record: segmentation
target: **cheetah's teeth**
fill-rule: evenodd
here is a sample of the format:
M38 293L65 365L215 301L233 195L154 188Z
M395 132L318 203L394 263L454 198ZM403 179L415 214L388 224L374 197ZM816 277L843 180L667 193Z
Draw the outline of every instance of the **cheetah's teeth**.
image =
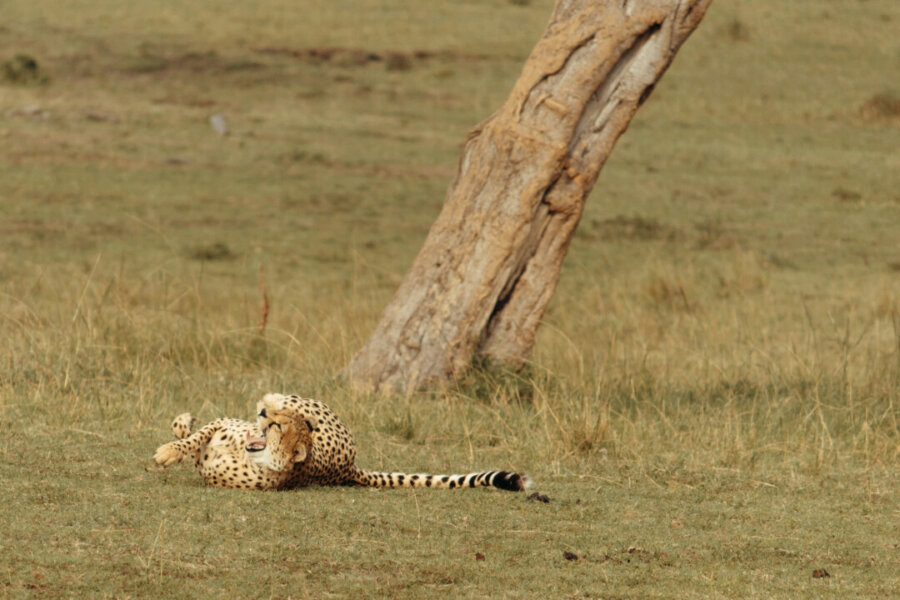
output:
M255 452L260 451L265 449L266 445L266 440L261 437L251 437L248 432L245 447L248 452Z

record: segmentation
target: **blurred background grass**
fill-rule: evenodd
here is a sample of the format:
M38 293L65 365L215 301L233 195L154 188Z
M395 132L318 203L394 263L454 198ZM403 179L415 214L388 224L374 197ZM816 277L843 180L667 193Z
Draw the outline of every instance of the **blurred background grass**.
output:
M588 204L529 368L517 374L483 364L458 383L408 399L358 397L333 378L373 328L439 210L466 132L502 102L552 10L548 1L287 3L65 2L6 2L0 36L0 422L4 498L3 591L14 594L99 590L104 597L210 592L214 581L275 596L414 595L445 588L459 595L816 596L811 568L832 565L834 593L873 597L897 581L898 384L900 380L900 113L898 11L890 0L718 1L621 140ZM248 415L257 397L268 391L296 392L328 401L354 430L364 467L440 471L509 466L529 472L553 498L548 510L510 496L369 494L343 490L242 496L206 490L187 468L161 474L144 469L155 446L167 440L170 416L189 409L201 419ZM273 307L264 337L259 335L261 267ZM504 557L496 562L464 564L480 546ZM208 119L223 114L229 135L217 135ZM230 535L210 542L225 518ZM564 548L582 556L582 562L561 559ZM338 585L331 572L355 573ZM247 561L245 570L215 556ZM52 575L63 564L75 575Z

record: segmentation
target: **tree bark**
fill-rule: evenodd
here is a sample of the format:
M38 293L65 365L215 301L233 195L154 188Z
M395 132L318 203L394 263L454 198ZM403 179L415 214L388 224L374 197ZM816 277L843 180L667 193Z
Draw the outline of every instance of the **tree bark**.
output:
M458 169L441 212L413 264L372 335L344 372L352 382L363 389L412 391L425 384L454 377L469 365L476 352L496 360L522 362L531 351L538 327L558 281L560 269L587 198L613 146L685 40L698 25L712 0L558 0L546 31L530 55L511 94L500 109L470 132L464 144Z

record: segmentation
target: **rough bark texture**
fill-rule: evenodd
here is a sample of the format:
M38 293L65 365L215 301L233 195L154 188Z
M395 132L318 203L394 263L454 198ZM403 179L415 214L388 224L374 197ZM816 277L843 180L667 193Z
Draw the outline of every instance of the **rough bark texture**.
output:
M468 365L476 351L501 361L521 361L530 353L539 324L558 281L560 267L599 171L639 106L646 99L680 47L701 20L712 0L558 0L547 30L530 55L510 96L499 110L470 132L463 148L457 175L448 192L444 207L393 300L385 310L371 338L349 364L346 373L354 383L366 389L411 391L426 383L453 377Z

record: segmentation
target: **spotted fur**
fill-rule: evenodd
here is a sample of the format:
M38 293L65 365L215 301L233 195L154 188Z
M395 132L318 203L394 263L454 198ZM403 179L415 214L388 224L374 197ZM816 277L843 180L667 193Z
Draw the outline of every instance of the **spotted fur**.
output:
M236 419L218 419L208 424L195 433L190 434L194 419L187 412L175 418L171 428L178 439L157 449L154 459L160 465L167 466L188 458L192 459L205 482L211 486L240 489L280 489L300 484L314 466L309 456L313 443L310 426L294 414L278 410L270 403L260 402L257 409L262 413L269 406L265 419L261 416L256 424Z
M512 491L523 491L530 481L518 473L503 471L490 471L460 475L438 475L377 472L360 469L355 465L356 449L352 435L333 411L320 401L268 393L257 406L258 419L256 424L236 419L218 419L190 435L193 419L188 412L176 417L171 427L178 440L160 447L156 452L155 461L164 467L190 457L207 484L220 487L243 489L283 489L313 485L349 485L384 488L457 488L492 487Z

